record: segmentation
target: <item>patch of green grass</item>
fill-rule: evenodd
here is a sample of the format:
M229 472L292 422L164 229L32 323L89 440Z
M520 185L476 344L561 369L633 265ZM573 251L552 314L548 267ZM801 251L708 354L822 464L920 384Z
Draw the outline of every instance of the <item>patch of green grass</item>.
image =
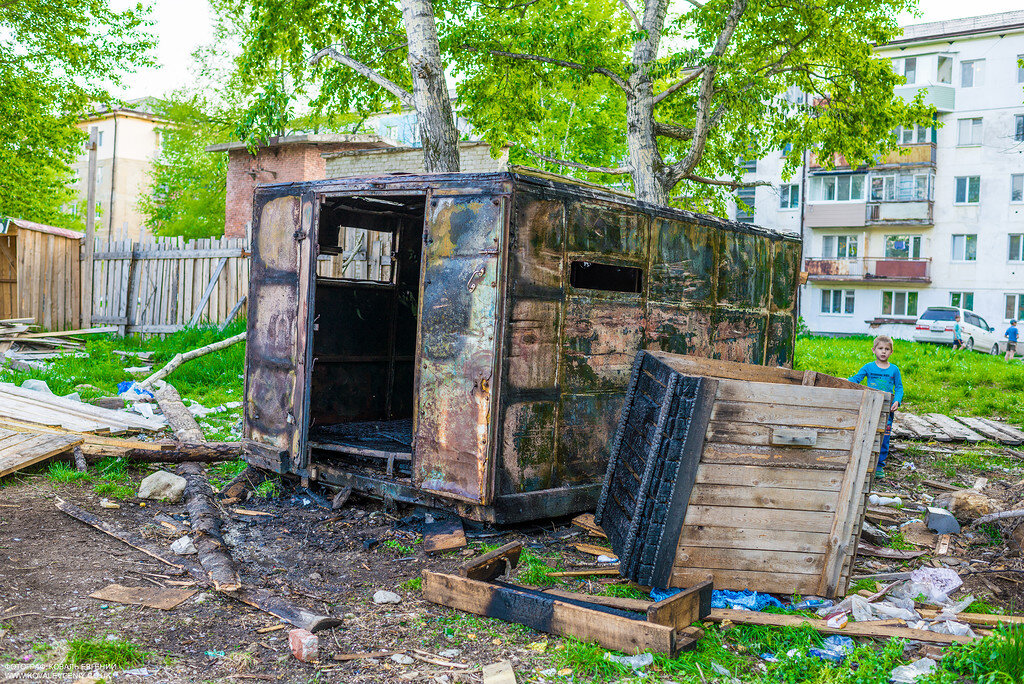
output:
M974 352L952 355L950 347L896 340L891 361L900 367L905 390L904 399L907 409L916 412L934 412L985 417L1000 416L1017 425L1024 425L1024 405L1016 399L1024 388L1024 364L1007 364L1000 358ZM854 374L863 364L873 360L871 336L832 338L817 336L801 336L796 339L795 369L812 370L846 378Z
M981 684L1000 684L1004 682L1019 684L1024 681L1024 625L999 625L994 635L963 644L954 644L946 649L942 662L943 669L967 677Z
M31 644L31 648L33 652L40 653L48 651L53 649L51 644L47 642L35 642Z
M965 613L982 614L988 614L992 615L1005 613L1004 609L984 601L976 600L964 610Z
M269 499L279 497L281 494L281 487L278 481L273 479L265 481L256 487L254 494L260 497Z
M521 554L517 575L518 581L533 586L553 586L564 583L561 578L551 577L549 573L564 569L557 557L543 557L531 549L523 547Z
M558 669L571 668L574 680L583 677L595 682L614 681L621 681L623 677L632 674L632 669L625 665L607 659L603 656L609 651L595 644L584 642L571 637L565 639L563 648L558 651Z
M218 463L211 465L207 470L207 474L211 483L220 488L229 482L240 473L244 470L247 464L243 459L240 458L235 460Z
M102 482L94 485L93 490L97 495L119 499L125 499L132 498L136 493L133 487L114 482Z
M66 484L74 483L79 484L87 482L91 480L91 476L89 472L80 472L73 466L65 462L56 461L49 463L46 475L48 479L55 483Z
M877 581L870 579L860 579L853 583L850 588L848 593L855 593L866 590L874 594L877 590Z
M649 593L636 586L625 584L609 584L604 587L600 593L600 595L624 598L628 598L644 600L651 600Z
M892 549L908 551L916 550L915 546L906 541L905 537L903 532L896 532L890 539L887 546Z
M124 640L95 640L73 639L68 641L68 651L65 662L71 665L93 664L113 666L119 668L126 668L144 663L150 656L149 652L142 650L139 646Z
M93 469L95 476L106 481L124 483L129 482L131 478L128 469L129 464L125 459L118 457L107 457L96 463Z
M985 543L986 546L999 546L1003 544L1003 535L998 525L991 523L985 523L977 527L978 531L984 534L987 539Z
M393 539L386 541L384 545L385 547L397 550L401 555L415 555L417 551L414 547L408 546L397 540Z
M936 456L932 464L943 476L952 479L961 474L971 472L975 473L996 470L1007 472L1018 471L1022 469L1022 464L1018 459L972 450L964 450Z
M400 588L406 591L420 591L422 584L422 577L415 577L400 583Z

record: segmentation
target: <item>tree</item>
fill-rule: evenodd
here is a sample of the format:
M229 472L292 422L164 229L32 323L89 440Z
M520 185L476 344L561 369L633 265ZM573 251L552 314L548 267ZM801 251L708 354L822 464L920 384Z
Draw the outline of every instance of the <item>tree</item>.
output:
M674 198L698 206L717 194L743 185L741 159L786 149L784 173L791 174L802 162L803 151L814 149L824 165L838 153L856 165L897 147L893 129L902 124L932 125L933 111L918 98L908 103L893 94L900 81L887 62L873 58L870 45L887 41L899 33L896 15L913 7L913 0L689 0L688 11L671 15L669 0L646 0L637 12L627 0L528 0L510 7L481 7L478 13L449 34L454 63L460 71L459 96L463 114L495 145L510 141L534 156L590 173L630 177L637 198L662 205ZM553 84L562 89L597 90L621 116L618 143L601 151L599 164L553 158L529 132L530 125L551 116L540 93ZM599 118L592 111L577 118L584 125L593 125ZM503 114L514 106L517 118Z
M257 80L267 77L267 71L281 64L299 85L322 78L319 95L312 99L317 113L330 106L367 112L396 102L417 110L425 167L429 171L459 171L458 134L445 79L434 8L429 0L400 0L400 12L394 3L381 0L213 0L219 12L243 28L247 37L240 63L242 71Z
M146 53L154 41L145 31L144 11L141 6L121 12L110 11L106 0L20 0L16 2L0 2L0 122L0 202L0 215L14 216L73 228L80 222L65 208L72 200L70 165L79 154L86 135L74 125L90 106L112 101L107 88L120 84L125 72L151 63Z

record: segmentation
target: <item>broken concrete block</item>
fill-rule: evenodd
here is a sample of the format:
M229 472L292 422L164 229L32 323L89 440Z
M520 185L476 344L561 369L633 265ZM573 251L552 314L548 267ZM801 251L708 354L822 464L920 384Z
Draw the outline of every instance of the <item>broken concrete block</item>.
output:
M926 523L930 529L934 531L938 534L959 534L961 530L960 525L955 516L949 511L942 508L932 507L928 507Z
M289 631L289 645L292 652L295 657L302 662L311 662L316 660L318 656L319 641L317 637L307 630L303 629L294 629Z
M189 536L183 536L170 545L171 551L179 555L192 555L197 553L197 550Z
M389 591L379 590L373 596L374 603L379 604L395 604L400 603L402 599L398 594Z
M949 510L960 522L968 522L978 518L1001 510L999 506L988 497L976 491L961 490L953 492L946 492L936 497L932 503L933 506Z
M177 503L181 500L186 484L185 478L165 471L156 471L142 480L137 494L138 498L161 500L170 503Z
M415 663L414 659L407 655L403 653L392 654L391 659L395 662L402 665L409 665Z

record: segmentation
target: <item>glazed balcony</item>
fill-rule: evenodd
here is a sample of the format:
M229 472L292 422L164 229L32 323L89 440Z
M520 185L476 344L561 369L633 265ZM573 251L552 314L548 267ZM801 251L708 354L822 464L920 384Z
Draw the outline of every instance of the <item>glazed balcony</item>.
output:
M842 282L906 283L930 283L930 259L921 259L866 257L864 258L842 259L808 258L804 260L804 269L810 281Z
M907 200L905 201L894 201L868 202L866 206L865 225L869 226L900 225L934 225L933 214L933 201L927 200Z

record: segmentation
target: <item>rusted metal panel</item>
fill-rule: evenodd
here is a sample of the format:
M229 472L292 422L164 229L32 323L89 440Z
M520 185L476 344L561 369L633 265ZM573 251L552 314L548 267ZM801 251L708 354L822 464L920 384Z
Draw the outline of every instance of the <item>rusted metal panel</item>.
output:
M505 198L483 196L458 196L428 197L422 293L420 303L420 316L414 466L416 483L426 490L468 501L488 503L490 498L491 440L497 362L495 354L499 309L499 280L503 275L499 256L503 250Z
M674 304L684 301L696 305L714 303L715 270L718 236L714 229L700 224L656 218L652 221L649 298L651 302Z
M564 248L563 235L565 218L564 202L559 200L541 199L531 193L519 192L515 195L513 229L514 233L510 238L510 255L509 278L519 286L517 296L530 295L543 288L561 289L563 285L563 258Z
M642 344L646 317L640 296L616 298L601 296L609 293L601 293L588 296L575 294L566 298L564 314L565 322L561 352L562 358L560 384L563 391L570 393L621 392L628 383L633 357Z
M769 366L780 366L791 368L793 364L793 353L796 331L792 312L771 314L769 323L765 364Z
M502 458L497 474L496 493L509 493L544 490L559 486L558 460L555 444L555 432L557 403L553 401L523 401L508 405L504 414Z
M749 311L722 308L716 313L713 340L713 349L712 358L751 363L763 363L767 317L767 313L753 313Z
M774 256L772 261L771 310L775 312L793 312L796 307L799 285L798 279L801 256L801 247L800 243L777 241L772 246Z
M294 465L288 457L302 456L305 432L302 428L307 395L306 355L308 339L306 333L310 304L308 300L312 242L308 237L314 226L314 208L311 196L293 196L273 197L258 208L260 228L252 245L252 275L250 282L244 413L244 436L256 460L262 458L264 466L280 472Z
M648 248L648 232L649 218L640 212L623 211L621 207L605 203L577 201L570 204L565 239L567 252L606 256L618 260L645 262Z
M507 391L514 393L518 390L533 390L554 389L558 379L558 370L561 306L559 302L534 299L519 299L512 302L508 321L507 370Z
M767 307L771 272L770 268L771 258L770 241L763 236L739 232L723 232L721 234L721 245L717 281L717 298L720 305L746 308L763 309Z
M562 486L587 485L601 480L604 474L624 399L624 387L622 392L613 394L574 395L565 393L561 398L559 429L556 437L559 457L559 481Z
M650 306L648 314L645 349L710 357L713 351L712 342L714 309L710 307L691 309L683 305Z

